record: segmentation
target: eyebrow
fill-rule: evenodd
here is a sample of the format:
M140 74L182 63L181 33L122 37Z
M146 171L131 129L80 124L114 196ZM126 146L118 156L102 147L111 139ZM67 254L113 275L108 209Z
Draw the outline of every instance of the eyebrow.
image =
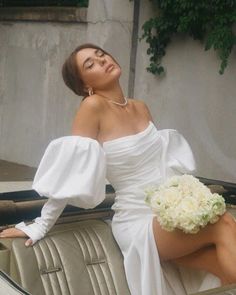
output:
M86 63L87 62L91 60L91 57L88 57L83 63L83 69ZM98 54L96 53L100 51L100 49L97 49L93 52L96 54Z

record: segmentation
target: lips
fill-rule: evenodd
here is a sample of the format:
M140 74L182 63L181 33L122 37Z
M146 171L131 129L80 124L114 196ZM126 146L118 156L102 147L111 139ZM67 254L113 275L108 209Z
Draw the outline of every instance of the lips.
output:
M110 64L106 67L105 72L109 72L114 68L114 64Z

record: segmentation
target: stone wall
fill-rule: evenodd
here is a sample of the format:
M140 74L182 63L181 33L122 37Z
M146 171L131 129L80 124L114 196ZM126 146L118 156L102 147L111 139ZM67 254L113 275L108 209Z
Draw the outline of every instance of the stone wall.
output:
M163 64L166 69L166 75L162 78L155 77L144 69L148 66L148 58L146 54L147 45L144 41L140 42L138 48L136 68L135 91L134 90L135 97L145 100L150 107L156 124L158 128L170 128L179 130L187 139L191 145L195 155L198 167L197 174L203 177L236 182L236 138L235 134L236 118L236 89L235 85L236 69L236 49L231 55L228 66L225 71L224 76L219 74L220 61L217 55L214 51L204 51L203 45L186 37L181 37L175 38L167 50L167 54L163 60ZM140 10L140 25L139 34L141 37L141 27L145 20L149 18L154 10L149 0L142 0Z
M91 0L86 14L82 13L65 12L62 8L58 14L59 22L55 21L55 14L51 9L47 15L48 19L54 21L46 21L44 12L35 10L23 15L34 20L8 20L10 13L4 13L5 20L0 20L0 159L32 166L37 166L45 148L51 139L69 134L73 117L81 98L76 97L64 84L61 77L61 65L72 50L78 45L87 42L96 43L114 55L123 69L121 82L126 92L128 91L129 70L133 9L133 3L126 0ZM82 20L78 16L82 15Z

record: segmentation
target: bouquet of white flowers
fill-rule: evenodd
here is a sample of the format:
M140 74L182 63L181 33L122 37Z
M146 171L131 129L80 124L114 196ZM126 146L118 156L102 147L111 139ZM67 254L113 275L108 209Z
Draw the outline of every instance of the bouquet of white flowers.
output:
M164 230L171 231L175 229L180 229L187 233L197 233L199 229L205 226L209 223L215 223L224 212L226 208L224 198L216 193L211 193L210 189L203 184L196 178L190 175L184 175L180 176L175 176L170 178L163 184L156 188L152 188L146 191L146 202L151 208L157 216L158 221Z

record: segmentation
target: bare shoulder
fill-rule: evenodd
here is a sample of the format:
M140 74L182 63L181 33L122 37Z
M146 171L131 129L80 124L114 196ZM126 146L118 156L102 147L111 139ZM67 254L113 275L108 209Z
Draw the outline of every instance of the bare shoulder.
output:
M98 110L102 108L104 104L103 105L103 101L100 96L99 96L95 94L90 96L89 96L82 100L81 104L80 105L80 109L83 108L89 110Z
M144 101L138 99L134 99L132 100L135 106L139 112L144 113L145 113L149 120L152 120L152 117L149 109L147 105Z
M77 135L89 137L96 139L99 131L100 122L101 114L104 108L104 104L103 104L101 99L96 95L92 95L84 99L81 103L77 111L73 121L72 128L72 133L73 135Z

